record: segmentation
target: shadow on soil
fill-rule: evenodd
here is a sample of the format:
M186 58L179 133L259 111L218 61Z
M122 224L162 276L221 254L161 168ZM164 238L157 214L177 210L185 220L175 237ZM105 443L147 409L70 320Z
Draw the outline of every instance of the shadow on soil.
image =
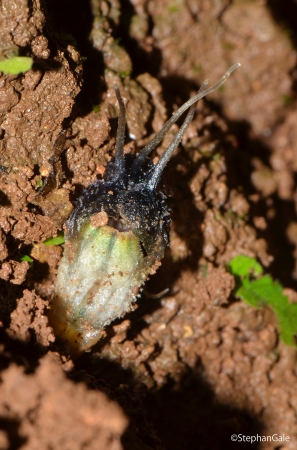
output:
M263 427L258 419L246 411L218 402L211 388L202 375L202 368L198 365L196 369L188 369L183 375L179 384L170 379L165 386L158 390L149 391L144 384L136 380L131 369L125 369L115 362L100 357L98 353L94 355L86 353L77 362L75 370L67 375L73 382L83 382L92 390L99 390L105 393L110 399L118 402L130 420L128 428L122 438L122 443L125 450L186 450L217 450L250 448L251 443L237 442L231 442L231 435L238 434L249 436L263 435ZM5 332L0 330L0 338L5 346L7 357L3 353L0 358L0 372L11 364L12 354L14 363L24 367L26 373L34 373L39 364L39 360L46 350L37 345L25 344L8 337ZM0 428L7 432L9 443L9 450L18 450L25 442L19 431L20 425L18 421L0 417ZM254 443L253 449L260 449L259 443Z
M297 49L297 5L295 0L268 0L266 3L271 12L273 18L278 26L281 26L284 31L290 39L294 48ZM296 99L297 89L297 82L296 73L294 74L292 73L293 77L292 79L293 83L292 90ZM296 67L291 71L294 72L296 71Z
M10 450L17 450L19 449L26 443L27 439L21 436L19 430L21 425L20 421L0 417L0 431L2 430L7 434L8 442L9 447L4 447Z
M223 450L227 448L231 450L250 448L251 442L236 441L232 442L231 435L253 436L263 436L263 424L255 417L247 411L221 403L217 399L211 388L203 377L201 368L186 371L178 384L170 379L165 386L158 390L147 391L147 387L143 384L134 379L132 371L123 369L120 365L102 358L94 359L86 374L85 370L88 356L84 355L78 365L78 371L69 376L73 381L86 381L91 389L99 389L103 391L112 399L117 401L130 419L130 424L122 439L124 450L138 449L171 450ZM260 442L256 442L252 445L255 450L260 449ZM118 380L122 380L120 386Z
M103 82L104 66L103 57L101 53L93 47L90 37L94 19L92 11L91 1L81 0L52 0L47 8L47 2L42 3L47 19L47 31L53 43L53 52L58 48L62 48L67 56L67 45L70 44L78 50L83 60L83 76L84 80L81 91L77 97L77 102L78 106L73 115L85 115L92 111L93 106L98 105L101 101L101 97L105 87L105 83ZM71 64L71 57L68 62Z
M250 448L251 443L231 441L231 435L237 435L254 436L262 434L263 427L257 418L252 416L249 412L218 402L211 388L198 372L189 370L184 376L178 387L175 382L169 383L158 391L149 393L145 402L145 406L151 419L154 424L167 450L217 450ZM260 449L260 443L254 443L253 448Z

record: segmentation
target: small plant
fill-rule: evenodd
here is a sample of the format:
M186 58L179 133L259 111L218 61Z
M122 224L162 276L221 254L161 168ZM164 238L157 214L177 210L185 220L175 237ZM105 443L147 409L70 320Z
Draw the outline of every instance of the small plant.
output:
M17 56L4 60L0 61L0 71L4 73L5 75L8 74L17 75L21 73L25 72L31 69L33 62L32 58L28 57L22 57Z
M94 113L99 113L100 111L100 106L98 105L93 105L93 109L92 107Z
M281 96L281 99L284 106L290 106L293 102L294 100L292 96L290 95L285 94Z
M19 259L21 262L26 261L30 263L33 263L33 259L28 255L21 255L19 258Z
M48 245L53 245L55 246L63 244L65 241L64 237L64 233L60 231L59 230L57 237L54 237L46 239L43 243L43 244Z
M297 303L289 303L288 297L283 294L283 288L281 284L273 279L268 275L263 275L263 268L254 258L243 255L238 255L231 260L228 267L231 274L235 276L236 284L234 292L235 297L240 298L250 305L256 308L265 307L270 307L276 314L280 330L280 337L285 344L292 346L297 346L296 338L297 334Z

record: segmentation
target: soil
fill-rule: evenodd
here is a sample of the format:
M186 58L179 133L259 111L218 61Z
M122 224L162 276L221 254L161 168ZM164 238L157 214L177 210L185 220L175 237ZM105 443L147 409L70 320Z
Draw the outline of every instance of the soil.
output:
M170 450L243 448L292 450L297 448L297 376L296 349L282 343L274 314L269 309L254 309L233 297L234 280L225 267L238 254L256 257L273 277L281 282L291 301L296 301L297 279L297 235L296 174L297 170L296 101L297 72L296 27L297 8L294 1L206 0L140 0L82 1L2 0L0 8L0 59L16 54L34 57L33 69L24 74L0 76L0 265L0 449ZM147 283L145 292L156 294L168 289L163 296L143 294L134 311L107 327L105 336L91 351L72 361L65 346L54 335L47 318L53 295L56 275L64 245L45 245L44 240L58 235L84 187L104 174L106 164L114 155L118 108L114 88L117 83L127 105L126 153L137 153L180 105L193 95L206 77L213 84L238 60L242 65L220 90L200 102L194 119L163 175L172 212L171 241L159 270ZM266 442L231 442L232 434L251 436L290 436L288 441ZM177 123L154 154L154 162L161 155L182 122Z

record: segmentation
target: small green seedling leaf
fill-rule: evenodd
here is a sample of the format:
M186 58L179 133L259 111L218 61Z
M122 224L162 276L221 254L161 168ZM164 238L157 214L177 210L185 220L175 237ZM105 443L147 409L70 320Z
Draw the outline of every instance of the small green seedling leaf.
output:
M30 256L26 255L21 255L19 259L21 262L24 261L26 261L30 263L33 263L33 260Z
M280 329L280 338L288 345L292 346L296 346L297 326L297 303L283 305L283 310L278 312L278 321Z
M124 70L119 73L119 74L121 78L124 78L130 75L131 72L128 70Z
M281 308L284 303L288 302L287 297L282 294L283 287L277 282L273 280L268 274L262 277L255 280L244 279L241 286L236 292L236 296L244 300L252 306L257 308L263 306L271 306L275 309Z
M55 245L55 246L63 244L65 241L64 237L64 233L63 232L59 232L57 237L54 237L46 239L43 243L46 245Z
M0 61L0 71L4 73L5 74L10 74L17 75L21 73L25 72L31 69L33 63L33 59L29 57L21 57L17 56L9 59Z
M263 273L263 269L261 265L256 261L256 259L248 256L242 255L238 255L233 258L229 264L229 267L232 274L239 277L244 277L248 276L252 273L253 273L257 276Z
M100 106L98 105L93 105L93 112L96 113L100 112Z
M297 334L297 303L289 303L288 298L283 293L283 288L281 284L273 279L268 275L260 276L263 272L262 266L253 258L242 255L239 255L231 260L228 267L231 273L235 276L237 281L234 295L243 300L250 305L256 308L269 307L274 311L277 317L280 331L280 337L286 345L297 346L296 340ZM251 278L257 276L259 278Z

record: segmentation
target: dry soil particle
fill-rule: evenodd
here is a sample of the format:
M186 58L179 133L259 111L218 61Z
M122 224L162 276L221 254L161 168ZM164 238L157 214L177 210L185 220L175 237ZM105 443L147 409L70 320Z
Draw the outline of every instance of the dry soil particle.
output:
M48 325L48 320L46 316L46 309L48 309L48 303L34 293L25 289L23 298L17 300L17 306L11 315L11 321L8 333L11 338L26 342L35 341L42 346L47 347L55 340L52 330ZM32 339L32 330L34 334L35 339Z
M10 242L9 250L3 247L2 260L6 259L1 270L1 278L20 284L24 281L28 262L18 262L22 246L39 242L54 235L58 227L62 226L72 207L66 195L59 208L56 193L53 200L47 199L47 204L38 201L36 194L37 183L36 178L36 167L43 176L51 171L50 159L52 155L54 142L61 130L63 121L70 117L76 96L80 90L81 67L77 52L60 48L50 51L47 39L44 35L45 17L38 1L31 2L21 1L17 2L3 1L1 5L1 47L6 57L27 46L38 59L36 70L32 70L21 76L1 75L0 79L1 101L1 122L2 137L0 144L0 164L8 169L0 174L1 206L0 217L1 227L7 235L6 240ZM41 211L32 207L32 203L40 203Z
M7 427L2 436L2 441L7 445L0 447L4 449L15 448L16 441L11 440L9 436L15 436L13 428L17 428L18 441L22 449L34 450L49 449L81 450L82 448L90 450L101 449L119 450L123 449L120 438L127 426L128 421L121 409L115 402L111 402L102 392L88 390L83 383L74 383L67 379L63 371L49 354L40 360L40 365L34 374L26 374L23 368L14 364L2 375L0 410L0 416L6 420Z
M1 142L0 152L2 165L10 167L26 165L30 167L35 163L39 163L41 172L46 169L50 169L48 161L51 155L54 141L62 129L62 123L65 118L69 118L74 103L74 99L79 92L78 75L69 69L69 63L61 50L53 60L60 66L58 70L44 71L40 68L41 76L37 85L28 87L25 83L28 73L20 80L10 76L2 76L2 83L9 83L12 90L19 95L18 101L12 108L10 103L5 110L5 118L0 125L5 134L5 138Z
M241 0L230 2L223 0L214 3L209 0L201 2L190 1L185 4L177 1L166 0L161 2L148 2L148 10L154 25L152 32L156 47L161 51L162 59L161 74L166 80L178 76L190 80L210 78L216 80L231 62L239 61L243 67L241 77L238 72L224 87L224 94L215 93L214 98L219 99L228 117L233 120L247 119L257 134L271 133L271 128L283 107L282 96L290 96L291 80L288 74L296 64L296 53L292 48L289 39L275 23L263 1L246 2ZM267 105L269 105L269 114L267 114ZM211 54L211 58L205 56Z

